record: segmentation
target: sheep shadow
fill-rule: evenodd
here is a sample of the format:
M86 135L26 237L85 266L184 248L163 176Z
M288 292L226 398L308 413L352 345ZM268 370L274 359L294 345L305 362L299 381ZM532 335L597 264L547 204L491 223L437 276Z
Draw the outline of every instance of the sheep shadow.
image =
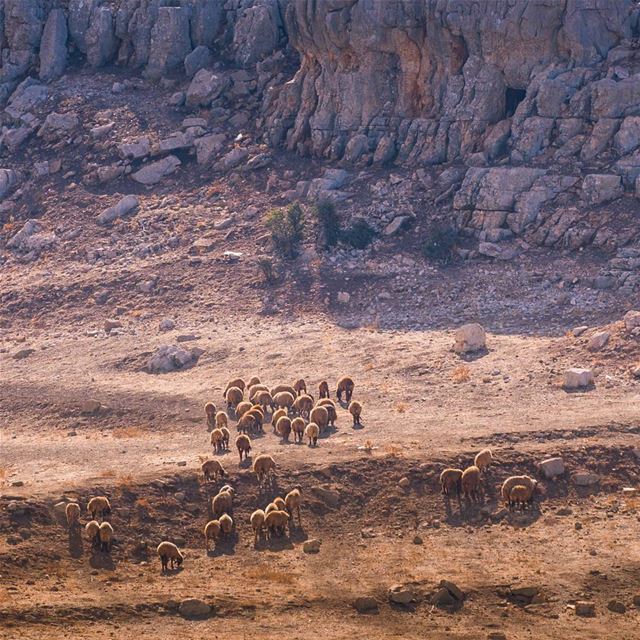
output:
M449 495L443 494L444 505L445 509L445 516L447 521L450 522L454 519L454 512L452 506L453 498ZM459 516L462 512L462 499L460 493L456 496L457 498L457 512Z
M239 468L244 469L251 468L252 466L253 460L251 455L239 462Z
M90 566L95 569L103 569L112 571L116 569L116 565L110 553L108 554L102 553L101 551L94 549L90 558L89 561Z
M508 510L505 518L510 525L518 529L523 529L529 527L542 517L542 512L538 503L534 503L524 510Z
M365 428L365 425L361 422L360 421L355 424L352 425L352 429L355 430L361 430Z
M68 531L68 546L69 552L72 558L80 558L84 552L82 543L81 530L80 528L73 528Z
M271 476L265 481L259 483L258 490L258 494L261 498L267 495L271 492L274 492L279 490L278 480L276 476Z
M290 524L289 531L289 538L292 543L301 543L306 541L309 537L302 525L298 525L292 526Z
M294 549L292 542L286 535L279 537L272 537L268 538L265 542L265 546L263 550L267 550L272 552L276 552L289 551Z
M236 552L235 548L239 541L239 536L235 527L229 537L220 538L216 543L214 549L210 550L207 554L208 557L234 556Z
M466 362L473 362L478 360L484 357L490 353L490 349L484 348L471 352L457 354L460 360Z
M174 577L180 574L184 569L184 567L180 566L178 567L163 569L161 569L160 575L166 577Z

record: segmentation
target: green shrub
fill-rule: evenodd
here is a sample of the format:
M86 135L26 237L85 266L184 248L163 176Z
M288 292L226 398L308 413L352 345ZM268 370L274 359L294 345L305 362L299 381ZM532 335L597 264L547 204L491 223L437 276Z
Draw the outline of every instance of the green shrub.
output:
M364 249L370 244L377 235L376 231L363 219L357 219L346 229L341 233L341 240L356 249Z
M422 245L422 253L427 258L441 263L446 264L452 261L454 256L453 251L458 239L458 231L450 225L442 222L437 222L431 224L426 233Z
M273 284L276 280L276 276L274 268L274 264L272 259L268 257L259 257L257 263L258 267L263 276L264 280L266 284Z
M318 223L320 232L320 240L325 249L333 247L337 244L340 237L340 223L336 212L334 203L329 200L322 200L314 206L313 211Z
M299 204L295 203L285 210L281 209L275 209L266 215L265 223L271 234L273 245L276 252L285 259L294 259L299 254L299 246L303 238L304 226L304 214Z

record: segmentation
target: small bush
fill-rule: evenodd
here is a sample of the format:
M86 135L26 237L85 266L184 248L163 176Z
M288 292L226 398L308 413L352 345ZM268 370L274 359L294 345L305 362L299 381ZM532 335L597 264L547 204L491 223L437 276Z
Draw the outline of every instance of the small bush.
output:
M451 262L453 258L453 250L456 244L458 237L458 232L450 225L443 223L434 223L427 231L422 247L423 255L427 258L445 264Z
M295 203L285 210L281 209L274 209L266 216L265 223L271 233L273 245L276 252L285 259L294 259L299 254L299 246L303 238L304 226L304 214L299 204Z
M259 269L263 276L265 283L272 284L276 281L276 277L273 260L267 257L258 258L257 264Z
M325 248L330 248L335 246L340 238L340 223L336 212L334 203L328 200L324 200L319 202L314 206L313 211L319 226L319 237L321 245Z
M462 365L455 368L452 374L452 380L455 384L459 384L469 382L471 378L471 373L469 367Z
M375 230L363 219L356 219L350 227L343 231L341 239L346 243L357 249L365 249L373 240L377 234Z

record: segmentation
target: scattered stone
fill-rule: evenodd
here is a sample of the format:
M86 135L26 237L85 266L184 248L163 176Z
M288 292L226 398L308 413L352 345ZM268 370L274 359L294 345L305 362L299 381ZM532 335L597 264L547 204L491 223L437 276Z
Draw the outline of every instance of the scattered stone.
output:
M110 333L111 331L115 329L122 328L122 324L119 320L111 319L107 319L104 323L104 329L106 333Z
M639 607L640 607L640 594L638 594L633 596L633 602L634 606Z
M430 597L430 603L437 606L442 607L453 607L457 602L453 596L448 589L441 587Z
M53 134L66 134L74 130L79 124L79 117L74 112L61 114L52 111L46 118L43 125L38 132L38 136L41 137Z
M188 619L199 619L208 617L211 613L212 609L210 605L198 599L192 598L183 600L179 605L178 611L181 616Z
M539 466L546 479L553 479L560 476L564 474L565 470L563 459L560 457L554 457L542 461Z
M224 89L228 86L229 80L206 69L200 69L193 78L186 92L186 106L193 108L206 107L210 106L211 102L220 96Z
M99 412L102 406L100 402L94 399L89 399L82 402L80 406L80 412L85 415L93 415Z
M413 539L413 544L417 545L421 545L423 544L423 540L421 536L417 535L415 535Z
M200 336L193 334L183 334L177 336L176 339L177 342L180 343L198 340Z
M484 329L479 323L471 323L462 326L456 330L455 335L454 352L462 354L484 350L486 347L486 334Z
M623 195L623 189L622 180L619 175L595 174L589 174L583 179L582 190L583 196L586 202L590 204L600 204L617 199Z
M196 349L188 350L175 345L165 345L158 348L147 361L147 371L150 373L165 373L188 368L196 364L203 350Z
M353 606L360 613L373 612L377 612L379 607L378 603L376 599L370 596L362 596L355 599Z
M574 484L578 486L584 487L593 486L599 483L599 477L597 474L586 471L578 471L573 474L571 478Z
M633 487L623 487L622 492L623 496L628 497L634 497L638 495L638 489L637 489Z
M169 154L169 156L143 167L138 171L130 175L132 179L141 184L148 186L154 185L159 182L165 177L175 172L182 162L175 156Z
M625 314L623 319L625 323L625 327L627 331L631 332L634 328L640 327L640 311L632 310Z
M196 150L196 155L198 164L207 164L220 154L223 148L226 140L226 135L221 133L216 134L210 134L197 139L194 143Z
M148 156L151 152L151 145L149 137L143 137L136 141L118 144L117 149L119 154L122 159L141 159Z
M584 333L589 328L587 325L583 325L575 328L571 331L574 337L578 337Z
M405 215L397 216L384 228L383 233L386 236L390 236L395 234L409 226L410 223L414 220L414 216Z
M404 477L400 479L398 484L401 488L406 490L410 487L411 483L409 479L410 478Z
M450 581L446 580L441 580L439 587L447 589L454 599L460 602L464 600L465 596L464 592L454 583Z
M126 87L123 83L119 82L114 82L111 88L111 92L114 94L120 94L124 92L126 88Z
M172 94L169 99L169 106L180 107L184 105L186 97L185 93L181 91Z
M129 195L124 197L115 205L107 209L101 214L98 216L97 220L100 225L110 225L117 219L127 215L139 207L139 201L137 197L133 195Z
M593 335L590 339L588 345L588 349L591 351L597 351L603 348L608 342L610 338L610 332L606 331L600 331Z
M591 617L595 616L595 603L590 601L577 601L575 605L575 611L576 615L586 617Z
M415 600L415 594L411 588L406 587L402 585L393 585L389 590L388 595L391 602L398 604L407 605Z
M319 486L314 486L311 490L312 493L330 507L335 508L339 506L341 498L340 494L337 490L325 487Z
M198 46L190 53L185 57L184 62L185 72L188 78L192 78L198 71L212 64L212 57L211 52L207 46L201 45Z
M17 352L13 355L13 359L16 360L20 360L24 359L28 357L35 352L35 349L29 348L25 348L27 349L22 349Z
M249 150L243 147L236 147L230 151L230 152L223 156L215 167L223 171L228 171L240 165L249 155Z
M12 169L0 169L0 198L2 198L17 184L18 180L18 174Z
M345 304L349 303L351 297L349 293L342 291L337 293L337 299L338 303Z
M608 602L607 607L610 611L620 614L624 614L626 611L626 607L624 603L615 599Z
M487 634L487 640L507 640L507 637L505 633L500 631L492 631Z
M566 371L565 374L563 386L565 390L569 390L584 389L592 387L594 384L594 376L592 370L580 368L571 368Z
M318 539L311 539L303 542L303 549L304 553L319 553L321 545L321 541Z

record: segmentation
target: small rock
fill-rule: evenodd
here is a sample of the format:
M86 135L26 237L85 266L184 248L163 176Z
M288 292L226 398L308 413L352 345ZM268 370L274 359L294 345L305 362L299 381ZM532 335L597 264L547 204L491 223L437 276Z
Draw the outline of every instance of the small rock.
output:
M582 530L583 526L581 522L575 522L574 526L575 530Z
M156 350L147 362L147 370L151 373L165 373L188 368L196 364L203 350L196 349L188 350L175 345L164 345Z
M185 461L178 461L177 464L177 466L181 467L185 467L187 466L187 462ZM176 494L175 494L176 496L178 495Z
M423 540L421 536L417 535L415 535L413 539L413 544L417 545L421 545L423 544Z
M345 304L349 303L351 297L349 293L342 291L337 293L337 299L338 303Z
M479 351L486 348L486 334L484 329L479 323L471 323L462 326L456 330L455 337L454 352L461 354Z
M572 334L574 337L578 337L588 330L589 327L587 325L583 325L583 326L576 327L572 330Z
M628 497L634 497L638 495L638 491L636 488L630 487L623 487L622 492L623 496Z
M321 541L318 539L311 539L303 542L303 549L304 553L319 553L321 544Z
M11 484L12 487L20 487L24 486L24 482L20 480L16 480L18 481L12 481Z
M640 311L635 310L631 310L626 313L623 319L625 323L625 327L627 331L631 331L637 327L640 327Z
M580 368L570 368L565 373L564 382L563 386L565 390L572 390L589 388L594 385L594 376L592 370Z
M116 205L109 208L99 215L97 219L98 223L102 225L109 225L116 219L127 215L136 209L139 205L139 201L137 197L133 195L129 195L120 199Z
M399 485L402 489L406 489L405 490L409 488L411 484L410 480L406 477L404 477L399 480Z
M595 603L588 601L578 601L575 605L575 612L577 616L591 617L595 616Z
M120 328L123 326L121 322L117 320L113 319L107 319L104 323L104 330L107 334L111 332L112 330Z
M170 155L160 160L143 167L135 173L131 174L131 178L137 182L146 186L150 186L156 184L165 177L175 172L182 163L176 156Z
M457 604L457 601L449 591L449 590L441 586L430 598L430 603L437 606L442 607L451 607Z
M112 93L115 94L119 94L124 92L126 88L124 84L120 82L114 82L111 88Z
M577 471L572 476L572 480L575 485L584 487L591 486L598 484L599 480L599 476L597 474L586 471Z
M162 331L169 331L174 329L176 325L175 321L173 319L169 318L164 318L159 324L159 330Z
M94 399L89 399L82 402L80 406L80 412L85 415L91 415L95 414L100 411L102 406L100 402Z
M608 602L607 608L611 611L620 614L624 614L626 611L626 607L623 602L616 600L612 600Z
M12 356L14 360L20 360L24 359L28 357L35 352L35 349L30 348L26 348L18 351Z
M383 233L385 236L389 236L393 235L397 233L408 226L410 222L414 219L413 216L405 215L397 216L384 228Z
M610 333L607 331L598 332L591 337L588 344L588 349L591 351L597 351L603 348L608 342L610 338Z
M633 596L633 602L634 606L639 607L640 607L640 594L637 594Z
M340 494L337 490L320 486L314 486L311 490L312 493L330 507L335 508L339 506L341 498Z
M406 587L402 585L393 585L389 590L388 594L391 601L392 602L399 604L407 605L408 604L415 600L415 594L412 589Z
M542 461L539 465L542 472L547 479L551 479L555 478L564 474L565 470L563 459L559 457L547 459Z
M194 341L199 339L199 336L194 334L181 334L176 337L176 341L179 343L185 342Z
M371 612L378 611L378 603L375 598L368 596L362 596L355 599L353 606L360 613Z
M507 637L505 633L500 631L492 631L487 634L487 640L507 640Z
M178 611L181 616L188 619L194 619L205 618L209 616L212 610L211 606L201 600L193 598L183 600L179 605Z

